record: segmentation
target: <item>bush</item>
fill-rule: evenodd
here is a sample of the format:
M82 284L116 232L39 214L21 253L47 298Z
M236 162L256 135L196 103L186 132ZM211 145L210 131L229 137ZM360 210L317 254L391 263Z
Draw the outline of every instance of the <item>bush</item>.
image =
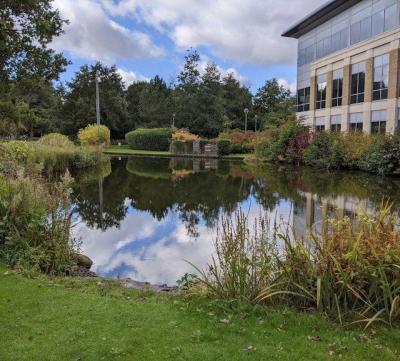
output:
M172 137L172 133L171 129L167 128L162 128L146 129L140 128L126 134L126 141L130 148L136 150L161 151L168 151L169 149Z
M231 144L232 144L230 140L226 140L222 139L221 140L217 140L218 154L219 156L223 156L228 155L231 153Z
M188 130L184 129L175 129L173 132L172 136L172 140L181 141L185 141L183 142L190 141L195 141L200 139L198 136L191 133Z
M319 132L321 133L316 134L314 138L304 153L304 161L306 165L312 166L317 168L334 169L338 169L342 167L344 162L344 155L342 137L335 133Z
M110 146L110 130L106 126L102 125L98 126L95 124L90 124L86 128L79 130L78 134L78 138L81 145L86 146L90 146L101 145Z
M170 151L171 153L176 154L192 154L193 152L193 141L184 141L174 140L171 142Z
M66 136L58 133L51 133L41 137L38 141L38 143L42 145L46 145L51 146L64 148L73 147L74 145L72 141Z
M342 136L343 145L344 149L344 166L347 168L358 168L358 162L362 157L364 153L368 151L368 149L372 144L373 140L373 136L369 135L359 132L349 133Z
M225 139L231 141L231 153L246 154L254 152L255 148L256 138L257 138L256 133L252 132L244 132L237 131L231 132L221 133L218 139Z
M358 168L361 170L382 175L393 174L399 167L400 145L400 140L398 136L389 138L384 136L374 136L367 149L361 155L357 163Z

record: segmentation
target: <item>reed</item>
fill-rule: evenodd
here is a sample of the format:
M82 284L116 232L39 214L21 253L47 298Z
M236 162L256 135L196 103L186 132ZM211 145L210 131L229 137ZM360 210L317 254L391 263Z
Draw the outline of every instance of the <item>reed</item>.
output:
M326 220L323 235L311 234L307 242L296 239L287 228L275 223L271 224L262 216L252 225L242 211L223 219L215 245L215 255L207 271L201 273L200 280L209 294L226 299L239 299L267 305L287 305L302 310L314 309L343 324L361 323L368 327L377 321L392 325L400 320L400 236L397 226L397 217L390 204L383 202L377 214L369 215L361 210L355 223L347 218Z

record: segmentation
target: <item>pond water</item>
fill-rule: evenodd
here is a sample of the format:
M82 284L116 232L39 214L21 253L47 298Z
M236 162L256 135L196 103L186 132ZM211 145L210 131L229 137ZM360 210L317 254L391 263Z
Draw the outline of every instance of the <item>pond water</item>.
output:
M390 178L350 172L327 172L270 165L249 165L239 161L205 160L133 157L128 158L115 157L99 172L88 172L75 175L76 181L74 192L77 200L74 213L75 235L81 239L83 253L89 256L94 262L92 270L101 276L109 278L129 278L139 281L172 285L186 273L195 273L188 261L201 268L206 266L213 252L217 227L223 215L241 209L253 220L264 212L290 226L298 237L306 238L311 226L315 232L320 232L324 219L335 215L340 217L347 216L354 219L360 210L374 212L384 198L393 201L395 211L400 210L400 178Z

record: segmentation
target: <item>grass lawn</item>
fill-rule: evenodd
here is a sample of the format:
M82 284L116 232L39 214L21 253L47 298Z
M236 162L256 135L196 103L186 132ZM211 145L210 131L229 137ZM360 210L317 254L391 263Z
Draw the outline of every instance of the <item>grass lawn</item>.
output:
M152 151L134 150L130 149L127 145L123 145L119 146L115 145L113 146L107 147L104 151L105 154L116 155L134 155L141 156L172 157L176 156L177 157L182 157L182 155L175 155L169 152L159 151ZM220 158L224 159L244 159L246 155L244 154L231 154ZM192 157L194 156L189 156Z
M376 329L364 332L359 329L345 331L314 314L301 314L291 311L281 311L257 308L238 304L234 306L226 303L195 298L190 300L177 296L157 295L120 288L112 281L73 279L50 279L42 276L32 279L13 273L0 264L0 360L121 360L156 361L169 360L173 361L236 360L345 360L400 360L400 330Z

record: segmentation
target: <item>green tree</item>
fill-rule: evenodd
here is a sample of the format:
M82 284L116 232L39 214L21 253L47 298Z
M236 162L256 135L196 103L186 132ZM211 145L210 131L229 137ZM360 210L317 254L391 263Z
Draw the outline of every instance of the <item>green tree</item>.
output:
M255 112L261 119L261 120L266 127L281 125L289 115L293 113L294 102L290 90L279 84L276 78L269 80L260 88L259 88L254 98L254 108Z
M199 70L198 68L200 60L199 54L194 50L189 50L185 58L185 64L183 69L179 75L177 85L174 93L175 97L176 120L175 125L178 127L191 128L191 125L195 123L198 113L197 107L198 103L197 98L199 91L201 79Z
M23 1L7 0L1 0L0 6L0 84L6 84L9 80L35 76L49 80L56 79L68 63L62 54L58 54L53 50L48 48L54 37L59 36L62 32L62 28L66 21L61 18L59 12L53 8L51 0L27 0Z
M127 88L126 92L127 110L129 119L132 124L135 128L144 123L140 116L140 108L139 110L141 94L146 90L150 83L145 81L139 81L141 82L136 82L132 84ZM132 128L131 130L133 130L133 126Z
M189 126L189 130L194 133L207 137L216 137L222 129L224 120L223 118L224 112L222 94L223 96L223 91L221 81L221 75L215 63L211 63L206 66L205 72L201 78L201 84L197 96L197 115Z
M124 87L122 79L115 66L109 67L105 66L100 63L93 65L83 65L72 81L67 83L69 90L65 97L65 102L62 110L64 117L62 128L63 132L70 135L76 135L78 130L96 122L95 85L96 72L99 72L100 82L101 123L107 126L111 132L112 138L122 138L129 131L133 128L133 122L128 115Z
M153 127L167 127L171 125L171 115L173 111L173 105L172 92L163 79L157 75L152 79L146 87L144 87L139 96L139 118L142 126L150 128Z
M235 78L233 73L229 73L224 77L222 82L223 86L223 98L224 114L226 119L230 121L229 127L233 129L244 129L244 109L246 108L252 111L252 95L248 87L241 85L239 81Z

